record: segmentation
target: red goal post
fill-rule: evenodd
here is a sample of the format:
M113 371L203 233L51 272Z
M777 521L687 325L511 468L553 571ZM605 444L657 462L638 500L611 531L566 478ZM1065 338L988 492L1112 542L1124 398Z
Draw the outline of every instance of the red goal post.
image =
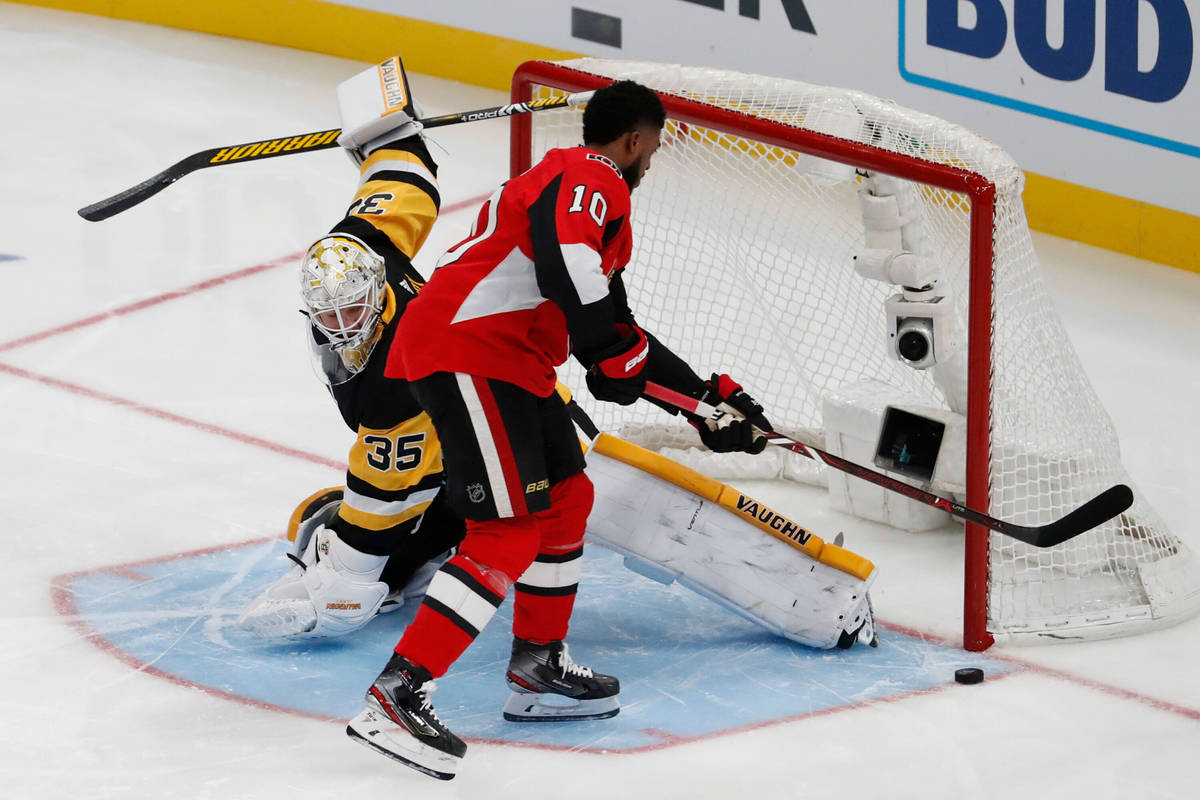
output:
M597 59L581 59L566 63L526 62L513 75L511 99L515 103L550 94L595 90L622 76L639 80L658 91L676 135L684 139L700 130L761 148L780 148L790 165L794 153L921 185L936 215L948 210L965 218L965 252L946 257L967 276L958 280L966 332L965 373L965 462L965 505L999 517L1046 523L1097 490L1074 485L1110 485L1123 475L1113 436L1109 443L1106 412L1091 408L1094 393L1054 315L1053 323L1031 337L1039 343L1049 341L1049 353L1030 369L1038 375L1064 367L1064 402L1080 404L1079 419L1065 421L1063 437L1054 429L1045 448L1036 438L1042 421L1063 415L1061 397L1047 407L1026 400L1049 392L1035 383L1027 387L1013 356L1014 336L996 330L996 322L1018 329L1043 326L1020 317L1028 296L1033 296L1037 320L1044 316L1040 278L1013 288L1009 267L1016 261L1022 271L1038 271L1020 203L1020 172L1004 152L966 130L858 93L726 71ZM1141 625L1179 618L1200 608L1200 581L1192 555L1170 558L1187 550L1159 525L1151 510L1140 502L1111 529L1093 537L1099 544L1083 544L1045 561L999 542L980 526L966 524L963 647L977 651L990 647L997 630L1057 639L1063 630L1084 630L1083 636L1109 636L1136 631ZM823 132L819 124L795 124L795 109L809 101L809 89L845 97L882 121L872 136L844 137ZM511 174L520 174L541 154L536 134L563 112L511 117ZM1087 594L1092 584L1077 581L1081 573L1112 573L1114 551L1126 572L1108 610L1100 614ZM659 205L689 202L678 195L647 200L645 186L635 194L635 262L648 239L636 230L647 214L637 208L639 200L657 214ZM661 182L669 169L670 135L664 135L664 145L645 183ZM936 145L911 146L929 121L939 124ZM1005 182L1002 208L997 183L971 164L993 165L994 160ZM565 120L553 147L579 143L577 127L570 138ZM711 214L715 223L738 227L736 213L725 210ZM759 394L775 374L765 364L756 384L744 379ZM1060 609L1053 594L1067 584L1077 596ZM855 343L840 356L843 361L870 360ZM670 233L661 235L654 258L670 257ZM744 161L748 174L766 160L761 149ZM792 187L773 187L772 204L786 202ZM715 178L738 180L737 166L714 170ZM1132 597L1172 583L1160 598ZM880 316L873 297L852 299ZM889 125L904 132L883 140L878 132ZM866 331L841 332L842 339L871 338ZM997 274L1007 281L1003 297L995 297ZM764 357L760 348L747 346L742 358ZM843 239L856 238L852 224L838 233ZM667 305L674 299L668 291L652 296ZM882 377L891 369L911 370L891 364L877 367ZM1162 576L1151 569L1164 558L1168 566ZM821 364L816 369L840 375L842 370ZM826 305L840 303L841 294L830 294ZM1016 417L1029 429L1010 430ZM822 268L831 275L835 270L827 256ZM934 152L942 162L920 157L923 152ZM686 164L678 169L703 170L707 166ZM734 157L738 148L726 145L721 146ZM1032 613L1021 610L1024 603L1035 607ZM795 291L798 299L812 284ZM674 90L681 80L688 92ZM997 340L1007 349L997 355ZM873 143L885 140L893 149ZM1132 613L1122 606L1137 605Z
M985 335L970 335L968 382L973 386L986 385L991 365L989 338L985 333L991 328L991 273L995 185L975 172L903 156L880 148L782 124L678 96L659 93L668 115L672 119L755 139L771 145L890 174L901 174L920 182L967 195L970 203L971 332L983 331ZM965 542L964 648L981 652L994 642L987 630L987 530L968 523ZM514 74L510 96L513 103L532 100L534 86L549 86L568 92L590 91L611 83L611 79L543 61L532 61L523 63ZM968 404L967 506L974 508L988 508L987 468L990 416L987 397L972 395ZM516 176L531 167L532 119L528 116L512 116L510 174Z

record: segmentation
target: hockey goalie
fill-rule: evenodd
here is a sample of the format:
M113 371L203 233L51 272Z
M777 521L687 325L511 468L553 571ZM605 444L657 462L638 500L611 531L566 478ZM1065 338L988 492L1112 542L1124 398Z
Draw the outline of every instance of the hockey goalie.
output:
M434 352L399 330L431 292L411 263L439 215L438 167L420 134L422 127L398 56L345 81L338 89L343 145L361 172L358 190L345 218L308 250L300 265L300 285L314 365L356 439L351 448L344 487L304 502L293 527L292 567L246 610L238 622L259 635L275 638L337 636L359 629L377 614L421 597L441 562L475 558L465 552L462 509L483 500L484 484L448 481L444 446L428 409L460 408L453 402L417 402L413 383L385 368L393 355ZM441 598L436 580L430 593L439 604L501 600L514 578L518 598L563 597L562 603L541 604L556 627L578 584L584 520L593 540L624 553L627 565L662 582L677 581L793 640L821 649L875 640L867 594L873 575L872 565L728 487L608 437L597 437L560 385L561 399L529 395L555 413L552 428L555 471L524 489L540 498L584 469L567 412L595 446L586 470L597 495L590 516L587 511L588 480L577 481L576 506L584 511L549 529L570 532L570 542L550 544L544 559L512 569L497 586L476 591L459 581ZM609 355L603 341L585 353L580 336L551 326L537 340L575 342L576 357L593 364L586 383L593 395L622 405L638 399L646 377L721 405L722 421L690 419L705 447L718 452L762 453L770 425L761 407L726 374L705 381L654 337L637 327L618 271L604 278L587 270L599 298L583 312L567 263L549 257L549 290L562 304L540 297L537 305L561 328L563 306L578 316L583 334L593 316L625 321L597 327L622 337ZM625 198L648 168L664 113L656 96L637 84L617 85L604 103L594 96L588 112L629 117L647 113L645 148L624 156L628 178L610 157L580 161L613 198ZM564 193L562 205L538 230L580 230L581 241L564 245L571 253L590 251L601 219L575 212ZM601 245L611 265L628 256L631 233L624 222L624 235ZM507 381L547 380L541 354ZM470 623L457 627L473 639L494 608ZM533 235L528 220L516 228L520 242ZM597 121L590 134L599 142L608 129ZM505 337L526 325L513 317ZM560 559L554 548L568 545L570 558ZM518 223L533 212L513 210ZM529 457L540 462L550 457L540 451ZM467 458L459 474L477 466ZM500 311L468 317L492 319ZM519 353L542 353L533 344ZM458 372L441 364L438 374Z
M655 453L606 434L598 434L588 451L588 474L596 488L595 506L587 524L588 540L622 554L627 569L663 584L676 582L781 636L816 649L849 648L856 642L878 646L869 593L877 573L871 561L822 538L750 496ZM263 604L275 606L275 615L297 623L251 628L264 636L305 638L343 635L364 626L374 616L418 600L443 557L412 573L404 571L407 583L385 589L376 581L365 581L319 550L325 524L336 517L343 490L331 488L304 500L289 523L293 568L250 607L247 614L262 613ZM319 562L334 579L318 589L303 580L308 568ZM362 596L388 598L369 614L362 614ZM347 624L347 608L360 608ZM528 573L521 582L537 581L537 576ZM279 597L288 597L286 610L281 609ZM589 422L576 411L584 426Z

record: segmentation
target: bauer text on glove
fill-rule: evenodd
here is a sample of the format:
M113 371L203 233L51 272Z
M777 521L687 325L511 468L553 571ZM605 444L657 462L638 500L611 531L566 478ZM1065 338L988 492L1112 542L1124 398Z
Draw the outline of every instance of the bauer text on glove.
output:
M590 392L598 399L625 405L633 404L643 393L646 381L645 367L649 351L649 345L643 332L635 326L618 323L616 327L622 339L597 353L593 365L587 372L586 381Z

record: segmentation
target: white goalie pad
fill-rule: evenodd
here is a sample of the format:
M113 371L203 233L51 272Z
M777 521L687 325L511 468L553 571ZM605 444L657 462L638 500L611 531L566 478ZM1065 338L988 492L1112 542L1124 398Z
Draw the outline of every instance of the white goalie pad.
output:
M333 531L319 524L315 529L303 534L305 545L302 556L284 575L270 586L239 616L238 623L242 628L265 638L314 638L340 636L361 629L379 612L388 592L387 584L377 580L387 557L358 553L342 542Z
M867 594L877 574L870 561L831 543L826 543L800 525L728 486L604 433L589 452L587 473L595 486L596 500L586 528L589 538L624 555L627 568L667 585L675 581L781 636L815 648L830 649L858 630L869 613Z
M384 135L397 138L414 134L421 130L421 124L416 119L417 112L400 57L392 57L346 80L337 87L337 94L342 130L337 143L348 150L362 149L364 156L369 154L370 144Z

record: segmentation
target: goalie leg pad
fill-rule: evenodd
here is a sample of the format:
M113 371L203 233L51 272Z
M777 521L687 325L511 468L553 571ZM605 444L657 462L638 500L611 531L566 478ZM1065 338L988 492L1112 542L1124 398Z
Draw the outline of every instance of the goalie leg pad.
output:
M840 649L849 649L857 642L873 647L878 647L879 641L873 615L873 607L868 593L859 608L848 618L850 620L841 633L836 646Z
M360 629L375 616L388 593L387 584L377 580L387 558L358 552L341 541L334 532L320 525L310 536L302 558L281 578L269 587L238 619L240 627L267 638L291 637L308 638L339 636Z
M631 571L663 585L669 585L675 582L680 576L679 572L662 566L654 562L629 554L624 554L623 565Z
M289 523L288 538L292 543L291 553L294 558L302 560L314 532L331 521L336 515L340 506L343 490L339 488L326 490L317 499L316 503L310 503L307 508L303 503L293 514L293 521ZM317 506L321 499L325 501Z
M877 574L868 561L817 538L753 500L734 492L736 503L713 502L724 486L689 471L690 479L677 484L667 480L675 463L656 455L651 467L635 466L606 454L600 444L589 453L588 473L596 489L595 507L588 521L589 538L624 555L628 567L664 584L675 581L781 636L815 648L825 649L875 638L867 593ZM826 547L842 558L826 558ZM766 533L764 525L780 534ZM783 540L799 537L793 544Z

